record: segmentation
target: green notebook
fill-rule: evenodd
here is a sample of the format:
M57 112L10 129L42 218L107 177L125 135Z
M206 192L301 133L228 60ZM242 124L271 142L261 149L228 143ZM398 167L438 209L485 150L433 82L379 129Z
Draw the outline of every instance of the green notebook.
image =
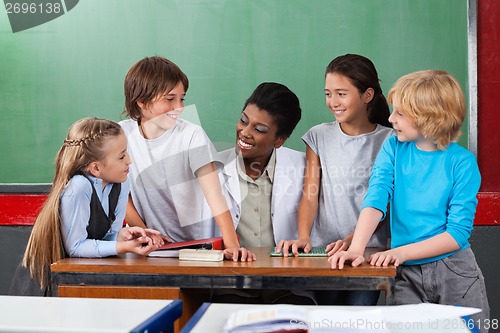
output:
M324 246L315 246L307 253L304 252L303 249L299 249L299 257L327 257L326 247ZM273 248L270 253L270 256L282 257L283 256L283 252L278 253L276 252L276 248ZM289 254L289 256L293 257L294 255L290 249Z

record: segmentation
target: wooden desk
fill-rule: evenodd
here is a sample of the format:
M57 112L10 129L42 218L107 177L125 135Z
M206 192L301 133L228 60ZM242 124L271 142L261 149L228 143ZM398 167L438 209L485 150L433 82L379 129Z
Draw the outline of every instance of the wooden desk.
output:
M0 296L1 319L0 324L0 332L111 332L173 332L174 322L181 316L182 306L180 300L132 300L110 299L77 298L37 297L7 296Z
M89 297L159 298L179 298L183 300L183 315L181 319L181 327L201 304L193 302L193 297L182 292L181 288L232 288L330 290L381 290L385 292L386 304L392 304L395 273L395 267L376 267L365 264L354 268L348 265L344 270L331 270L326 258L297 257L285 258L269 257L269 248L251 248L257 256L256 262L235 262L231 261L213 262L180 261L176 258L150 258L130 254L102 259L67 258L55 263L51 266L53 292L58 296Z

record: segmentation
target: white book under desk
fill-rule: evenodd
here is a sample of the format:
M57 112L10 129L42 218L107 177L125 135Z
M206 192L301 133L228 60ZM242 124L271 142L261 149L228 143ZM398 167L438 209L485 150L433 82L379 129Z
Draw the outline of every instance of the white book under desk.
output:
M317 333L335 332L396 333L415 333L430 332L463 333L478 332L470 320L469 314L476 313L479 309L430 304L423 304L391 306L309 306L278 304L270 305L204 303L182 329L180 333L206 333L239 332L233 327L240 327L244 324L252 324L252 330L248 329L244 332L258 332L257 327L262 327L262 324L272 322L272 326L267 326L266 332L274 331L281 332L287 331ZM225 325L232 316L234 317L230 325Z
M173 324L181 315L183 303L179 300L152 300L88 298L44 297L0 296L0 332L92 332L109 333L122 332L173 332Z

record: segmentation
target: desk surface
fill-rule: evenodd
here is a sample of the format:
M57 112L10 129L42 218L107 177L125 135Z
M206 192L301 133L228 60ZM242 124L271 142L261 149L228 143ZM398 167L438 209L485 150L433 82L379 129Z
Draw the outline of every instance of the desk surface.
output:
M152 258L129 254L100 259L67 258L52 264L52 290L57 294L61 286L116 286L196 288L284 289L319 290L385 290L386 304L393 304L392 294L396 273L396 267L377 267L366 264L356 267L347 266L342 270L332 270L326 257L270 257L270 248L250 248L257 254L257 262L236 262L226 260L219 262L183 261L176 258Z
M360 325L359 332L361 332L368 327L378 327L378 332L405 333L446 332L449 333L470 333L470 330L464 325L451 325L452 322L462 323L459 317L447 319L408 321L400 324L396 322L391 325L384 321L369 323L366 318L366 310L373 310L378 309L382 311L396 309L397 306L383 307L385 306L298 306L309 311L321 309L335 312L337 310L353 313L352 317L358 319L347 322L346 318L337 318L341 322L337 322L333 317L328 317L328 320L321 320L321 322L316 322L311 328L327 329L328 328L341 330L335 326L341 324L342 320L346 320L344 327L352 328ZM181 333L215 333L223 332L224 325L228 319L232 312L242 309L255 309L255 305L243 304L220 304L204 303L182 330ZM354 332L359 330L345 330L345 332Z
M293 257L285 258L269 256L270 248L250 248L257 256L257 262L235 262L226 260L219 262L181 261L176 258L143 257L133 254L128 254L102 259L66 258L50 266L53 273L63 272L98 273L166 274L187 275L208 275L219 276L224 275L279 276L303 276L318 277L326 276L330 277L359 276L366 276L375 277L380 276L393 277L397 274L394 266L386 267L376 267L365 263L358 267L345 266L344 270L332 270L325 257ZM376 250L368 249L367 256Z
M172 321L180 317L181 309L181 302L169 300L138 300L79 298L37 297L9 296L0 296L0 332L123 332L140 331L141 325L160 314L164 317L158 320L165 320L166 312L177 312L173 316Z

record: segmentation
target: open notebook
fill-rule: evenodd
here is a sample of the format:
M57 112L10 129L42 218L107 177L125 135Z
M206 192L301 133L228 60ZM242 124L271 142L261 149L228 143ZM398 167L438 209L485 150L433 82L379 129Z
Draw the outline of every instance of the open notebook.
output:
M419 304L388 306L358 307L346 307L302 306L283 304L265 305L232 311L224 326L224 333L261 332L305 332L314 333L339 332L392 333L415 332L442 332L465 333L476 332L473 321L468 316L481 311L480 309L447 305L423 303Z

